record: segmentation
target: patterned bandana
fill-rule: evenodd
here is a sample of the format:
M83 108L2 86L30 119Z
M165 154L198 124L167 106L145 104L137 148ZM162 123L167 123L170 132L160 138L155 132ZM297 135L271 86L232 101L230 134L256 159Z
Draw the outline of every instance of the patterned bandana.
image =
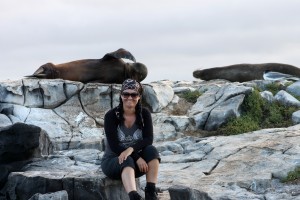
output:
M129 89L134 90L140 94L141 94L142 90L141 85L136 81L132 79L127 79L123 82L121 90L122 93L125 90Z

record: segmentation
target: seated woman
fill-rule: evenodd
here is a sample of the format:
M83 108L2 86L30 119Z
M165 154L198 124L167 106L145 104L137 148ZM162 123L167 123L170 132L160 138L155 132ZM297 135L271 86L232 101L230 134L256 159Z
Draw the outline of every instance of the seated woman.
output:
M131 79L126 79L122 85L120 99L120 104L106 113L104 119L104 129L106 137L106 146L104 155L102 159L101 167L104 174L113 179L121 179L125 189L129 196L130 200L137 199L142 199L142 197L138 194L136 186L135 178L139 177L146 174L145 200L154 200L158 199L157 195L156 188L160 158L157 149L152 145L153 141L153 126L150 112L141 106L141 97L143 90L140 83Z

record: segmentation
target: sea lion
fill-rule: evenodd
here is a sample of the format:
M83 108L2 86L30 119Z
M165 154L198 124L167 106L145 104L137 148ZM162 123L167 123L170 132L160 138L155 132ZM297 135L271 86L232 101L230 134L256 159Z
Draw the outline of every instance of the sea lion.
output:
M109 53L105 54L102 59L86 59L74 61L56 65L52 63L48 63L41 66L31 75L25 77L32 77L48 79L55 79L57 78L66 80L77 81L85 83L89 82L116 83L120 84L128 78L134 79L140 82L146 78L147 74L147 68L144 64L140 63L136 63L134 56L128 51L121 48L116 51ZM124 62L121 58L126 58L135 62L133 63L128 63Z
M261 64L238 64L222 67L217 67L200 70L195 70L192 75L196 78L203 79L201 80L223 79L228 80L232 82L244 82L254 80L263 80L263 76L265 71L269 70L269 71L285 73L285 74L289 74L295 76L300 77L300 68L298 68L294 66L286 64L274 63L265 63Z

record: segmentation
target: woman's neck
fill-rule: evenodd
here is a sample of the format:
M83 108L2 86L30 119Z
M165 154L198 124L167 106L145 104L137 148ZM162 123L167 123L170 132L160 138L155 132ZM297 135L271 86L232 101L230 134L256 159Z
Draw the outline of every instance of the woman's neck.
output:
M124 115L130 116L131 115L135 115L135 108L123 108L124 111Z

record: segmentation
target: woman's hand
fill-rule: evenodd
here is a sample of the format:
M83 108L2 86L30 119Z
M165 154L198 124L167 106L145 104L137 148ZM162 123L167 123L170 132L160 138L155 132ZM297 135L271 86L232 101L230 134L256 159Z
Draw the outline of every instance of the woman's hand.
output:
M118 158L119 160L119 164L122 164L124 160L126 160L129 155L131 155L134 150L132 147L130 147L128 148L121 153Z
M148 165L144 159L140 157L137 161L136 161L140 171L146 173L148 170Z

